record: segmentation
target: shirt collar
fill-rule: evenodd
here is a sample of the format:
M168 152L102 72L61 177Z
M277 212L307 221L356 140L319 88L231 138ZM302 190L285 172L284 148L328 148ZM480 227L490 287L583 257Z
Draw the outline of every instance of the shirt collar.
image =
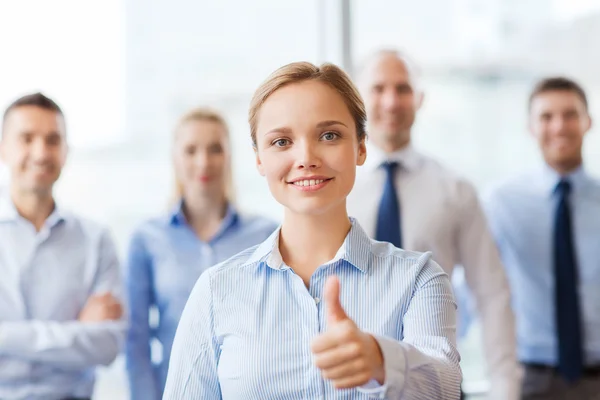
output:
M556 186L561 179L567 179L571 184L574 193L579 192L585 189L590 180L590 179L582 165L568 174L562 175L557 172L545 163L542 169L540 182L543 192L548 194L548 196L552 196L554 194Z
M175 226L188 224L186 218L183 212L183 201L181 198L172 208L169 213L169 219L168 217L169 224Z
M365 163L365 167L371 170L375 170L381 166L385 162L394 161L401 165L401 168L408 171L414 171L420 166L422 159L421 155L414 149L413 145L409 143L406 147L391 153L386 153L373 144L367 143L367 159Z
M13 202L10 197L10 193L0 193L0 222L14 222L23 219L23 218L18 212ZM55 203L55 208L47 218L44 224L46 227L51 228L55 226L66 219L66 213Z
M46 220L45 225L50 228L54 227L55 226L64 221L66 216L64 212L59 206L55 204L55 208L54 209L50 215Z
M344 241L334 257L328 264L343 260L347 262L361 271L366 273L369 266L369 256L371 249L371 240L354 218L350 218L351 224L351 228ZM260 244L249 258L245 265L265 263L268 267L278 270L283 270L288 268L283 261L279 248L279 239L281 227L278 227L265 241Z

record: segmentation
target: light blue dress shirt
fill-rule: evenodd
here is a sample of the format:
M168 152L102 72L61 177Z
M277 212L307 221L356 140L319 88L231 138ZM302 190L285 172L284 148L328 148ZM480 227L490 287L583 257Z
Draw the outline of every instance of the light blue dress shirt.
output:
M277 227L276 223L264 218L239 215L230 205L218 231L210 241L202 242L187 223L180 204L170 213L162 217L152 219L142 224L132 236L127 265L127 279L128 296L131 312L131 327L126 344L127 366L132 400L156 400L161 398L167 376L168 362L176 329L188 297L198 278L206 269L236 254L265 240ZM150 343L152 339L157 339L162 345L162 360L156 364L152 364ZM152 306L158 308L158 325L152 328L149 319L149 310Z
M78 322L78 316L91 294L110 292L118 298L122 296L121 276L113 243L107 231L94 223L56 208L38 233L32 224L20 216L7 196L3 195L0 199L0 399L53 400L68 397L91 397L94 384L94 366L111 364L123 345L127 325L125 321L94 323Z
M502 184L492 190L486 197L485 204L490 223L502 256L511 287L512 301L517 323L518 349L520 360L524 362L557 365L557 330L555 322L555 309L553 259L553 226L558 195L553 192L561 177L549 168L542 170ZM566 177L573 184L570 199L574 239L579 277L579 291L582 313L585 359L587 364L600 364L600 183L580 168Z
M430 259L430 253L414 253L395 248L388 243L371 240L354 219L351 229L335 258L317 269L311 278L308 290L301 278L283 262L278 246L279 229L262 243L205 272L198 281L187 303L176 335L164 400L195 399L212 400L275 399L281 400L304 399L365 399L369 398L441 400L458 399L461 379L455 332L456 306L448 277L437 264ZM382 386L375 384L349 390L336 390L314 365L310 348L311 340L326 330L326 305L321 299L326 278L334 274L339 276L341 304L360 329L372 333L380 345L384 358L386 381Z

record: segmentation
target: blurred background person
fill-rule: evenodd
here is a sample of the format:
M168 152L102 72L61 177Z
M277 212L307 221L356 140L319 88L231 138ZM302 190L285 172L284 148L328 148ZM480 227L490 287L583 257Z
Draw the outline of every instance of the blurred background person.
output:
M600 182L588 174L583 163L583 142L591 124L586 93L576 81L562 77L552 77L540 81L532 91L529 101L529 128L539 147L545 164L536 170L500 184L486 196L486 207L493 231L506 267L513 294L513 307L516 313L519 359L524 365L523 399L591 400L600 398Z
M95 366L111 364L120 351L125 337L126 323L121 319L123 312L120 298L122 291L119 267L114 245L107 230L91 221L77 216L60 207L54 199L53 188L59 178L67 157L66 125L62 110L54 101L39 93L18 98L6 110L3 117L0 156L9 170L9 191L0 195L0 323L0 398L41 400L52 399L88 399L92 396L95 380Z
M128 252L126 281L131 312L131 328L127 339L126 354L132 400L152 400L162 398L173 339L182 312L190 292L200 275L208 268L267 238L276 229L276 224L268 219L240 214L234 205L231 160L231 149L228 128L222 116L209 109L199 108L190 111L181 118L174 132L172 153L176 184L176 203L172 210L166 214L145 222L133 234ZM154 364L151 355L151 344L156 338L162 346L160 362ZM154 306L158 311L158 322L156 327L152 326L148 313Z
M380 50L366 60L358 72L357 81L364 97L368 115L369 155L364 167L358 171L356 183L348 200L349 214L355 217L375 239L386 241L408 250L433 252L434 257L451 277L455 265L463 265L466 280L473 291L482 320L485 348L491 379L490 397L500 400L518 400L520 386L515 344L514 319L510 306L510 295L504 271L474 186L466 180L415 149L411 142L412 129L417 113L423 101L423 95L415 66L402 54L394 50Z

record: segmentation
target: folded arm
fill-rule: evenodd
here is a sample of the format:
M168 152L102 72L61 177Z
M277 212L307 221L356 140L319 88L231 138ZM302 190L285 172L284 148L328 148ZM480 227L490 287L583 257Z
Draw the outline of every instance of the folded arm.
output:
M0 355L12 356L35 362L50 363L62 368L80 369L97 365L108 365L115 359L121 349L127 327L124 319L87 322L77 320L71 321L44 321L40 320L8 321L0 322ZM121 282L117 257L113 243L106 232L99 241L98 266L94 280L92 292L97 294L110 292L115 299L121 299Z

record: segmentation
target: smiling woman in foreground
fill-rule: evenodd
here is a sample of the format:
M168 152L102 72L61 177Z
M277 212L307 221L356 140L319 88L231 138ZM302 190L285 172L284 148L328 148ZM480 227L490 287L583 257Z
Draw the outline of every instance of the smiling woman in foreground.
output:
M455 304L449 279L427 253L407 252L388 243L371 240L346 211L346 198L354 184L356 168L365 162L365 109L358 92L345 73L331 63L318 67L308 63L293 63L278 69L257 90L251 103L249 119L258 170L266 179L273 197L285 207L283 225L265 241L208 270L199 279L186 305L175 339L164 400L199 399L365 399L369 398L458 400L461 375L455 341Z

